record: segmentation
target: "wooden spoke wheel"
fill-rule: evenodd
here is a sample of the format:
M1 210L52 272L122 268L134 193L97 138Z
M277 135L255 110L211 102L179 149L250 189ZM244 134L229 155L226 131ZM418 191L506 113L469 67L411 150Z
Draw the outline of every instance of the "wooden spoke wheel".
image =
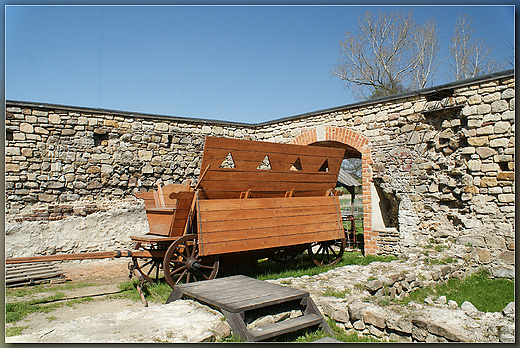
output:
M316 265L320 266L333 265L339 262L343 255L346 244L345 238L335 240L318 242L311 243L308 248L308 253L310 258Z
M215 256L201 257L198 242L198 236L195 234L190 234L179 238L169 247L164 258L164 263L163 265L166 282L173 288L178 284L183 283L188 283L196 281L214 279L218 273L219 265L218 257Z
M272 260L279 263L286 263L294 260L301 252L301 250L294 250L283 248L276 251L275 251L273 255L268 258Z
M141 275L146 281L154 283L164 280L163 265L163 257L141 258L132 258L134 267ZM160 245L150 245L145 247L141 242L137 242L133 250L143 250L147 251L166 250L167 246L159 244Z

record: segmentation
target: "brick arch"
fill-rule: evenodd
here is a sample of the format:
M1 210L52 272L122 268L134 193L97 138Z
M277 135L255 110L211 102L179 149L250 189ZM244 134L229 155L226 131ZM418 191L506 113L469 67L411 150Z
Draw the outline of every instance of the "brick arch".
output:
M371 166L372 162L368 139L361 134L346 128L331 126L318 126L307 131L301 134L292 140L290 144L305 145L309 145L321 141L333 141L342 143L348 145L361 153L362 165L362 170L363 214L364 222L363 227L364 231L364 246L366 254L376 254L378 250L377 242L378 236L377 232L372 231L372 209L371 191L372 173Z

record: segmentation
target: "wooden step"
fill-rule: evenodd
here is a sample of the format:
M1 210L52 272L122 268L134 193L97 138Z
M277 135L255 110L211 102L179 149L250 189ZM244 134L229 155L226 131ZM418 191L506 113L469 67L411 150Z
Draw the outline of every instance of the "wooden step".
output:
M250 335L253 336L255 341L259 341L278 336L291 332L310 327L322 324L323 320L323 317L316 314L309 314L286 320L263 327L251 329L248 330Z
M183 298L190 298L201 302L219 310L224 314L235 335L242 337L246 341L257 342L313 326L320 325L329 335L335 335L309 295L309 292L259 280L241 275L236 275L229 277L176 285L169 297L167 303ZM245 322L246 312L251 314L254 310L269 308L276 312L275 306L295 301L301 308L304 315L259 328L248 329Z

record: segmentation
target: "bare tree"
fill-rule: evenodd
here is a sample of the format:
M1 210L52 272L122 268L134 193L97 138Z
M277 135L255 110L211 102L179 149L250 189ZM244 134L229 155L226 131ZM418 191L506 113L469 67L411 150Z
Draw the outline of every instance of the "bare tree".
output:
M357 158L347 158L342 161L341 168L356 179L357 180L361 179L362 173L362 163L361 159Z
M359 34L355 35L348 31L345 35L345 39L340 41L340 61L331 69L331 74L345 81L346 86L354 85L353 93L360 99L364 99L390 95L413 89L423 88L431 80L435 67L435 58L440 48L438 42L438 30L434 21L429 21L422 27L413 21L413 11L405 15L400 11L389 13L383 13L379 10L375 16L371 11L367 11L358 21ZM368 90L369 96L365 95Z
M472 19L466 14L459 14L458 20L454 28L453 34L451 38L451 44L449 48L449 57L448 64L455 80L459 80L474 77L503 69L504 65L498 63L496 59L492 56L493 48L482 39L472 37L475 30L472 26Z
M515 57L515 49L514 45L510 42L508 40L507 46L509 53L509 54L507 58L507 64L514 68L515 64L514 65Z

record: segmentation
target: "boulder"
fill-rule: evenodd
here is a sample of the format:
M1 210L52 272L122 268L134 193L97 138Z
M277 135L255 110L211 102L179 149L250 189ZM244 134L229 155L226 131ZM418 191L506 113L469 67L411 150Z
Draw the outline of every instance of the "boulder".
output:
M511 302L503 309L502 314L505 316L514 318L515 316L515 302Z
M355 302L351 304L350 304L348 308L348 312L350 317L352 321L361 320L363 319L364 313L365 310L368 305L368 304L361 302Z
M450 341L461 342L468 342L469 340L467 336L461 331L456 328L451 324L446 322L432 321L434 322L429 323L427 328L430 333L438 336L443 337Z
M379 311L372 309L366 309L364 313L363 319L365 323L366 324L370 324L379 328L384 329L386 326L386 318L385 314Z
M383 283L379 280L371 280L373 281L368 281L365 285L366 290L372 293L376 292L378 290L383 287Z
M333 303L327 302L322 304L323 313L329 317L334 320L342 323L346 323L350 322L350 318L349 311L348 307L343 303Z
M473 316L478 314L482 314L471 302L467 301L466 301L462 303L460 307L468 316Z

